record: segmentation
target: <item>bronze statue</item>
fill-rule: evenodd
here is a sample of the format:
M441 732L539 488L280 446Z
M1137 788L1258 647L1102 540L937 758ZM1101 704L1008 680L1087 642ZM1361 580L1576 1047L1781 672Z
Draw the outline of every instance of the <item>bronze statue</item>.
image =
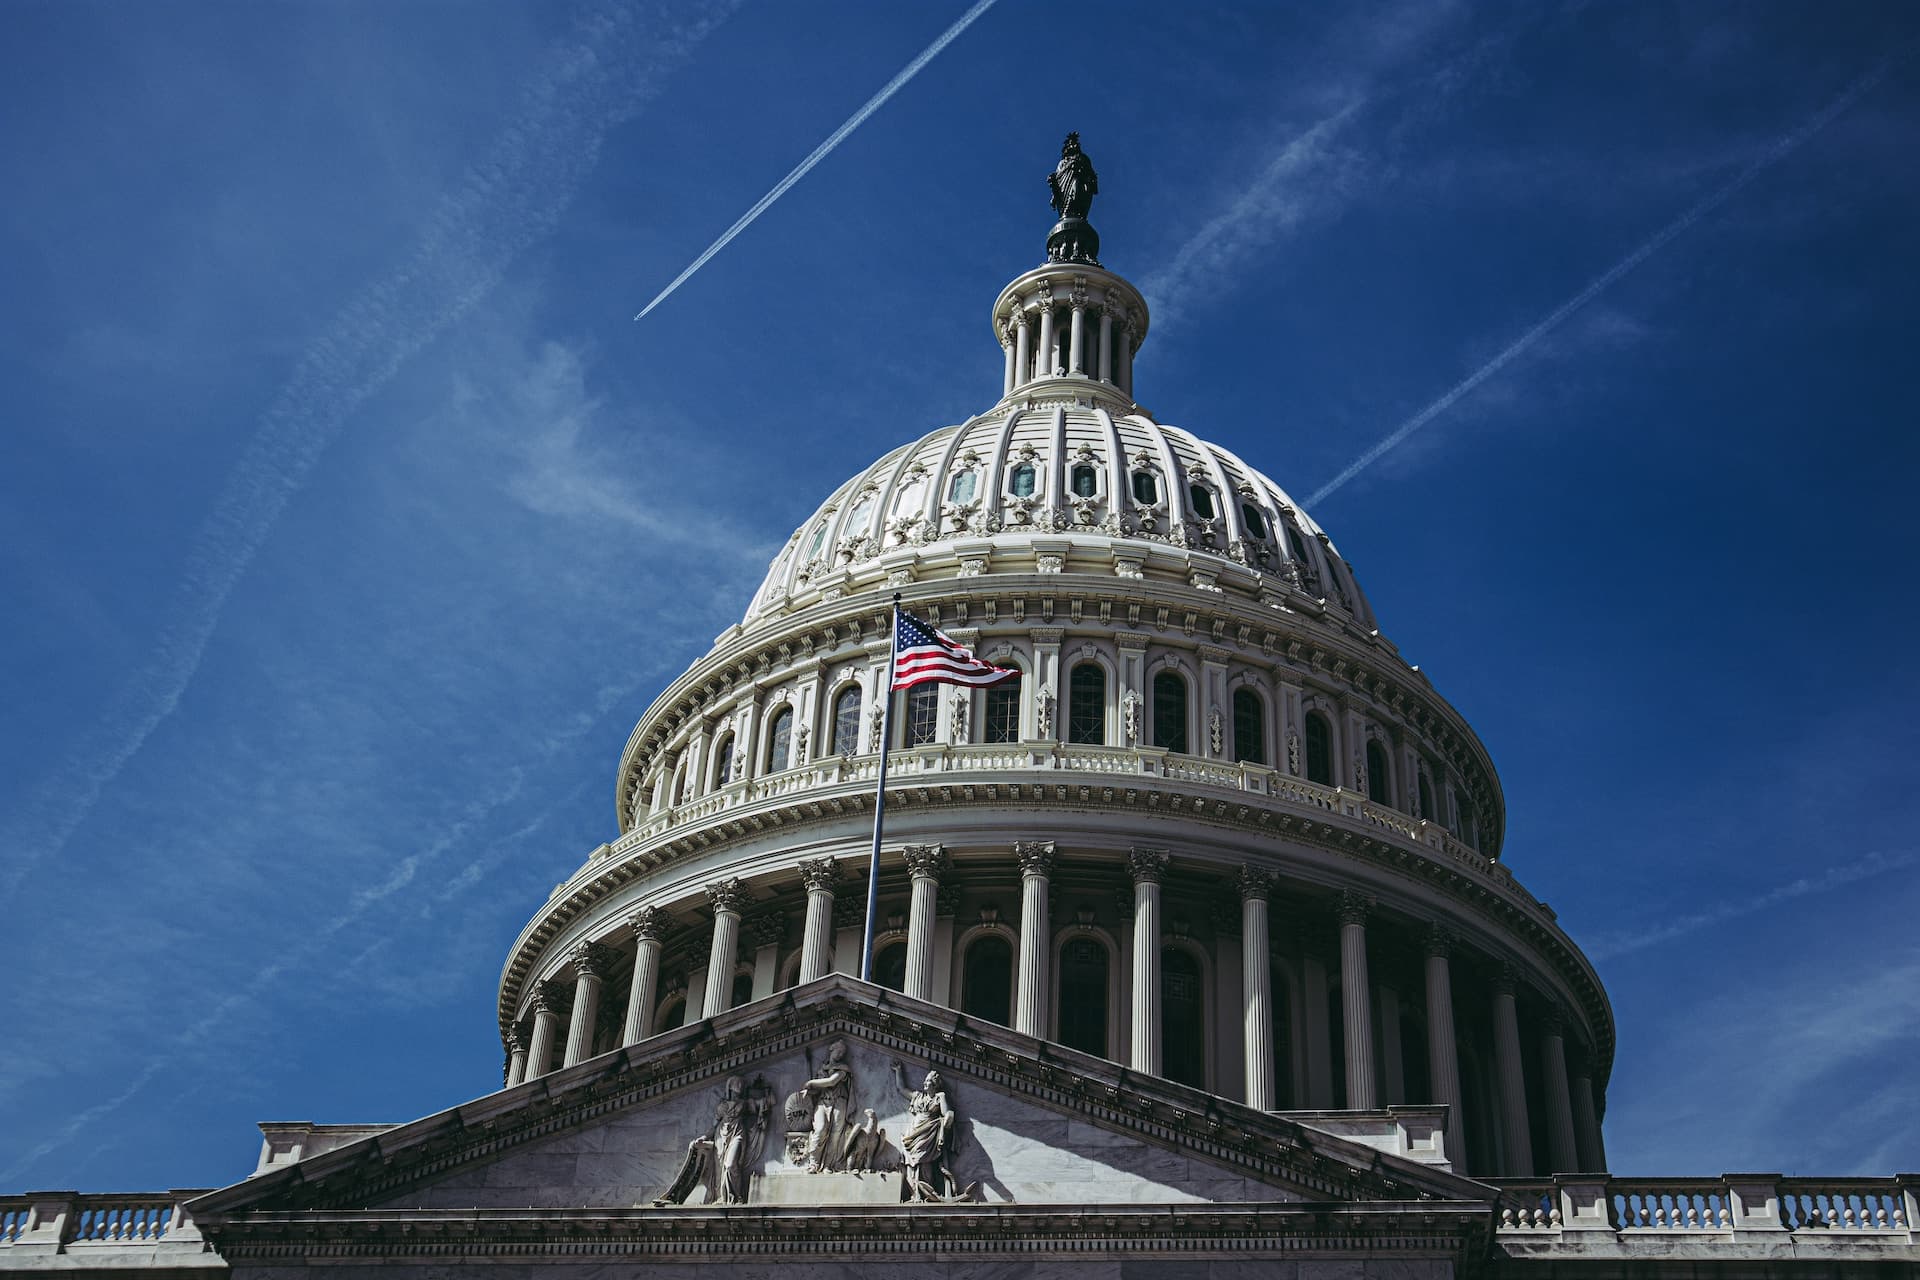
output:
M1060 263L1083 263L1098 266L1099 237L1086 218L1097 189L1097 176L1090 160L1080 148L1079 135L1075 132L1067 135L1062 147L1061 159L1047 179L1053 209L1061 216L1046 240L1048 261Z
M1078 132L1070 132L1063 142L1061 159L1047 180L1051 195L1051 206L1062 219L1085 219L1097 190L1097 176L1090 160L1081 149Z

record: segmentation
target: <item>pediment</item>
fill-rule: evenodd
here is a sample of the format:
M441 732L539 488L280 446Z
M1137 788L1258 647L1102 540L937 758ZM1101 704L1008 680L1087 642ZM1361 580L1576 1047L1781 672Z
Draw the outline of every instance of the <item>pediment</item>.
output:
M933 1150L945 1162L926 1188L958 1200L1023 1205L1260 1204L1484 1200L1485 1189L1467 1179L1050 1044L838 974L270 1172L195 1201L195 1218L210 1225L256 1213L422 1210L633 1210L680 1191L687 1207L716 1207L742 1195L747 1206L899 1204L911 1155ZM943 1145L916 1128L910 1094L937 1070L952 1119ZM843 1065L845 1089L803 1088L832 1074ZM731 1182L720 1168L715 1140L733 1153ZM849 1124L835 1128L841 1105Z

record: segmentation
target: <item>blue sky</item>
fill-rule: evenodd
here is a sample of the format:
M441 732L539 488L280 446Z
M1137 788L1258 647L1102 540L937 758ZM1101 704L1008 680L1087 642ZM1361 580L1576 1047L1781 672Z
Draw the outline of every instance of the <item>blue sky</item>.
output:
M1002 283L1038 261L1049 219L1042 178L1072 128L1100 168L1103 260L1143 286L1156 311L1135 391L1156 415L1235 449L1305 499L1410 419L1423 426L1312 507L1359 572L1388 633L1480 730L1511 806L1506 860L1596 958L1620 1019L1607 1136L1619 1172L1888 1172L1920 1166L1920 802L1912 517L1920 395L1912 376L1920 215L1920 18L1905 4L1182 6L999 2L642 324L631 315L961 14L962 4L9 3L0 55L0 249L9 268L0 325L0 903L0 1188L216 1186L252 1167L256 1120L404 1121L498 1086L493 991L505 949L546 891L613 831L612 768L649 698L738 616L773 549L837 482L894 444L987 406L1000 383L986 312ZM1653 241L1655 250L1516 352L1509 345ZM1497 369L1434 414L1422 413L1506 352Z

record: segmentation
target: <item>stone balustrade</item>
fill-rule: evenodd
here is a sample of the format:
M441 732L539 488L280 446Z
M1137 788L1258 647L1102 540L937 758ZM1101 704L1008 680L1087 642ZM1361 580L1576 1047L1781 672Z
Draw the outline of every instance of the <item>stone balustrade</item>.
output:
M210 1271L225 1271L225 1263L211 1252L185 1206L206 1191L195 1189L145 1194L82 1194L71 1192L45 1192L0 1198L0 1270L89 1269L132 1265L193 1268Z
M1490 1179L1502 1191L1496 1226L1501 1242L1525 1250L1528 1241L1551 1242L1558 1257L1570 1243L1608 1254L1645 1247L1666 1249L1692 1242L1706 1249L1770 1248L1785 1238L1800 1243L1855 1241L1870 1253L1874 1243L1904 1247L1920 1243L1912 1228L1920 1205L1920 1174L1877 1178L1813 1179L1731 1174L1715 1178L1617 1178L1569 1174L1549 1179Z

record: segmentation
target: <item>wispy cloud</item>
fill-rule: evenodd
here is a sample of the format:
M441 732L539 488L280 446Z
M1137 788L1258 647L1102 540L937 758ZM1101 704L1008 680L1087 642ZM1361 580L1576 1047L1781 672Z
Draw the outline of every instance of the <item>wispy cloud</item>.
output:
M1309 507L1323 501L1503 369L1613 285L1748 186L1757 177L1793 153L1879 83L1892 65L1884 60L1852 82L1834 101L1751 160L1734 178L1707 195L1537 322L1492 358L1432 401L1367 450L1307 498Z
M425 345L471 312L520 253L549 233L596 162L605 132L637 114L733 5L719 0L675 19L647 21L632 7L605 3L588 11L540 59L539 70L521 93L514 119L427 219L425 232L395 269L350 301L305 351L262 419L188 551L182 577L148 659L114 696L101 720L71 747L0 830L0 895L12 892L37 865L62 851L107 789L181 703L231 594L286 508L346 421Z
M1820 894L1920 864L1920 851L1884 852L1876 851L1852 862L1834 867L1819 875L1799 878L1761 894L1723 900L1699 911L1690 912L1631 930L1597 934L1586 950L1593 959L1608 959L1649 948L1805 897Z
M976 0L975 4L881 88L687 266L634 317L637 322L655 309L839 146L852 133L911 80L997 1Z

